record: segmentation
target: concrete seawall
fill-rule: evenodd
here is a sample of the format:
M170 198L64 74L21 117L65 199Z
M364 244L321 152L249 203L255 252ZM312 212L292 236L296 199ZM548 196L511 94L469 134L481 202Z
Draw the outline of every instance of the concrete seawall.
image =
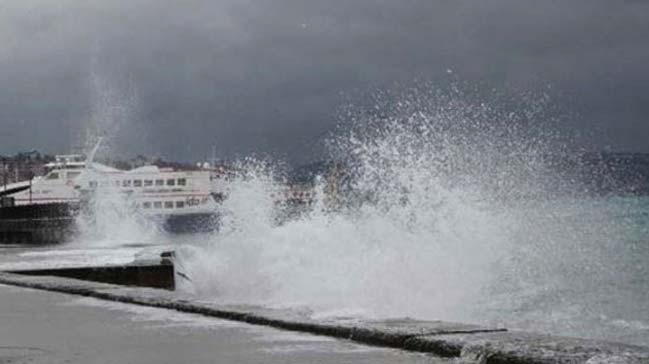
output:
M12 271L8 271L8 273L17 273L22 275L35 276L52 276L77 279L96 282L115 284L122 286L132 286L165 289L173 291L175 289L174 266L170 264L155 264L143 265L140 264L136 265L127 265L113 266L91 267L64 268Z
M469 362L486 363L563 363L584 363L591 364L614 363L649 363L649 348L591 340L568 338L512 331L502 329L436 321L397 320L379 321L332 320L315 320L308 315L285 310L270 309L254 306L230 305L220 305L208 302L188 301L171 291L159 289L126 287L113 284L85 281L69 278L45 276L31 276L5 272L0 274L0 283L24 287L92 297L100 299L168 309L249 323L346 339L368 344L429 353L443 357L461 357Z

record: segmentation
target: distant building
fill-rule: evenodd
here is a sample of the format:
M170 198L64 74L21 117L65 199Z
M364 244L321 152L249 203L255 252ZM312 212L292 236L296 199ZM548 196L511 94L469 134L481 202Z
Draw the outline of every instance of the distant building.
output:
M0 156L0 184L8 184L28 180L35 176L42 175L45 171L44 165L54 160L54 157L48 155L44 155L36 151L18 153L13 156Z

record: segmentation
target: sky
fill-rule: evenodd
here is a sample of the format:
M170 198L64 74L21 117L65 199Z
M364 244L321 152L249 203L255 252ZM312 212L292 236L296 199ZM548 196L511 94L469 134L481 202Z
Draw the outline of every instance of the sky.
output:
M124 155L147 154L182 160L197 160L211 155L214 147L219 157L230 158L257 153L302 162L320 158L319 139L340 124L340 107L379 90L408 86L422 80L442 88L459 81L501 93L544 92L563 114L561 127L570 133L588 135L580 142L590 149L649 153L649 0L575 0L571 1L495 0L326 0L110 0L0 0L0 154L34 149L61 154L90 141L95 134L108 134L114 150Z

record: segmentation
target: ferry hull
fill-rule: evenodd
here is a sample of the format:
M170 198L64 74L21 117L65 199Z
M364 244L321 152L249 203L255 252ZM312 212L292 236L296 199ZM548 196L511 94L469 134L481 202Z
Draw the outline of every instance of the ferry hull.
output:
M214 213L190 213L192 214L172 215L163 216L163 229L168 232L177 234L196 233L203 233L217 231L218 229L218 214Z
M51 244L62 243L69 240L74 234L76 230L76 218L82 209L79 203L47 203L49 204L23 205L0 208L0 244ZM160 215L150 216L166 231L172 234L204 233L218 230L218 214L214 213L199 212L195 213Z
M0 244L51 244L64 242L74 233L75 225L75 218L79 210L79 204L61 203L51 203L49 204L27 205L12 206L0 208Z

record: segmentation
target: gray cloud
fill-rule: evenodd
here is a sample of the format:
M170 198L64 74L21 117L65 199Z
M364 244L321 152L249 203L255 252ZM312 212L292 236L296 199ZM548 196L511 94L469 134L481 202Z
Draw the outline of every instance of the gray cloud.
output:
M366 92L398 83L406 85L416 79L432 80L441 84L455 80L484 84L507 93L516 90L550 90L553 101L572 116L565 128L589 133L593 148L649 152L647 115L649 108L649 1L563 1L382 0L331 1L267 0L171 1L167 0L95 1L65 0L7 0L0 3L0 153L31 148L62 152L76 144L85 129L115 129L117 149L126 153L158 153L177 158L199 158L207 155L215 143L223 156L259 152L308 158L314 151L313 141L335 125L335 111L346 95ZM453 69L454 77L447 76L447 69Z

